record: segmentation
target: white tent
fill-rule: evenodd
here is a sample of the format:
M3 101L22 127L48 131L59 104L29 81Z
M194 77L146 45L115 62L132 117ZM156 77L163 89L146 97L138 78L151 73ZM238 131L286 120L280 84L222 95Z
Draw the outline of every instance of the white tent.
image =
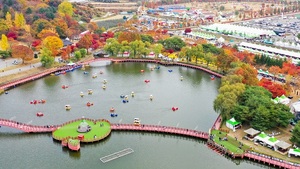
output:
M270 139L265 140L265 143L273 148L274 148L275 151L276 149L275 144L279 143L280 141L276 138L273 136L269 138Z
M298 148L294 149L290 149L288 153L289 158L291 154L292 155L293 155L297 157L298 156L300 156L300 149Z
M260 134L254 137L254 141L259 141L264 143L265 145L266 143L266 141L269 140L270 137L266 134L263 132L260 133Z
M241 123L236 121L234 118L234 117L226 121L226 126L234 131L235 131L236 128L240 126Z
M221 37L217 40L219 44L220 43L224 43L225 41L226 40L222 37Z

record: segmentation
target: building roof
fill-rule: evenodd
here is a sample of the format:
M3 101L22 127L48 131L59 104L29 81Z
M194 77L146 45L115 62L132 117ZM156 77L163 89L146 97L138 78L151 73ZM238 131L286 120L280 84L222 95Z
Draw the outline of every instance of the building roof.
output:
M299 112L300 110L300 101L296 102L292 104L291 103L291 107L296 111L294 112Z
M64 47L67 46L72 45L74 44L70 41L66 39L61 40L63 41L63 45Z
M252 136L256 135L260 133L261 132L252 128L248 128L250 129L244 130L244 132Z
M276 143L276 147L277 146L283 149L287 149L287 148L291 147L291 144L288 143L284 141L279 141L281 142Z
M286 50L280 49L275 48L261 45L260 45L246 42L242 42L241 41L240 46L243 46L256 49L269 52L276 54L278 54L290 56L295 58L299 58L300 53Z

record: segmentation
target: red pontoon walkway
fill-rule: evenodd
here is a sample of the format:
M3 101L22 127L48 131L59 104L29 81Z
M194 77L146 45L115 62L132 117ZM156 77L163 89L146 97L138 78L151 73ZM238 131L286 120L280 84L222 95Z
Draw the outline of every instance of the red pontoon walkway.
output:
M285 161L278 159L273 159L273 157L268 156L264 155L260 155L255 153L244 153L244 157L247 157L252 160L255 161L265 164L269 165L269 166L273 165L275 167L289 169L300 169L300 166L293 165L293 164L286 161Z
M41 126L26 124L10 120L2 119L0 119L0 126L5 126L21 130L21 131L33 133L34 133L51 132L57 129L60 126L55 126L51 125Z
M120 130L135 131L154 132L171 134L187 136L197 138L205 139L207 140L209 136L209 134L208 133L195 130L180 128L174 127L170 127L154 125L146 125L142 124L138 126L139 125L129 124L111 124L112 131L113 130Z

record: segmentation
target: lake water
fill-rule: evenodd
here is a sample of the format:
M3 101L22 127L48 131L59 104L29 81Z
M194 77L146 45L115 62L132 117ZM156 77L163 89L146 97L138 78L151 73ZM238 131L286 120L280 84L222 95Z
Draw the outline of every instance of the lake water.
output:
M217 90L220 84L220 79L211 80L209 74L197 70L174 66L170 67L160 66L160 69L149 70L156 65L147 63L115 63L110 65L85 69L89 74L84 74L82 69L59 76L49 76L39 80L25 84L9 91L9 94L0 96L0 117L34 125L41 125L60 124L73 119L84 117L96 119L104 118L113 123L132 123L134 118L139 117L142 124L154 124L194 129L207 132L212 125L217 116L213 109L213 101L217 95ZM183 168L190 169L203 168L208 169L221 168L268 168L262 165L243 160L235 160L229 159L214 152L210 149L200 140L171 135L151 133L113 131L108 138L100 142L92 144L81 144L81 152L72 152L61 147L60 143L53 141L51 134L29 134L13 129L1 126L0 131L0 169L26 169L77 168L134 169L179 169ZM99 158L124 149L132 148L134 153L106 163L102 163ZM118 117L111 118L109 111L111 107L115 107ZM45 99L45 104L32 105L29 101ZM120 97L123 94L129 96L129 103L123 103ZM107 79L106 90L102 89L103 79ZM72 108L69 112L65 110L65 104L70 104ZM38 117L34 114L40 111L44 113L44 117ZM87 107L86 102L93 102L95 106ZM88 88L93 90L93 95L87 95ZM174 112L170 109L174 106L180 109ZM68 89L62 89L61 85L69 85ZM85 93L84 98L80 97L80 91ZM149 100L150 94L154 97L153 101ZM97 78L92 78L92 74L97 74ZM135 97L130 96L133 90ZM144 83L147 79L150 83ZM181 75L184 79L180 80Z

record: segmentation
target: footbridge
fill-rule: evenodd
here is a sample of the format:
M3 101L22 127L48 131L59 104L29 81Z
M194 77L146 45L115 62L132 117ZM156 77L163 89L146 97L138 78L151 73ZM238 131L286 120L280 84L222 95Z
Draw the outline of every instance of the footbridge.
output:
M36 133L51 132L57 129L61 125L47 125L43 126L27 124L11 120L4 119L0 119L0 126L5 126L13 128L29 133Z
M170 134L179 135L197 138L204 139L208 140L208 133L200 131L182 128L175 127L171 127L155 125L150 125L142 124L138 125L130 124L111 124L111 130L114 131L131 131L150 132L165 133ZM29 133L37 133L50 132L54 131L60 127L64 125L74 121L74 120L65 123L61 125L46 125L42 126L36 125L27 124L11 120L4 119L0 119L0 126L5 126L13 128Z

